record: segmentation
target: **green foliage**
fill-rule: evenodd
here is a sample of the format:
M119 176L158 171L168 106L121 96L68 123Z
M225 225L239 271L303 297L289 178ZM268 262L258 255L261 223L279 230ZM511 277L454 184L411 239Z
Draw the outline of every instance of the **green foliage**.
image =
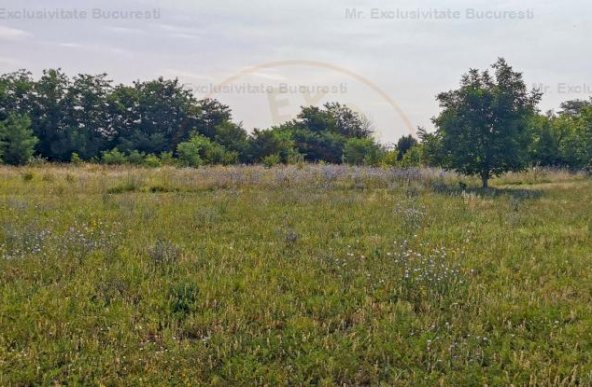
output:
M131 164L138 165L142 165L144 164L145 154L140 152L136 150L132 150L127 156L127 161Z
M177 148L177 152L179 161L183 166L188 167L192 167L196 168L205 164L201 157L200 152L202 145L203 140L197 139L192 139L189 141L180 143Z
M443 110L434 122L437 127L443 149L446 155L443 161L444 166L468 175L479 175L485 188L491 177L507 171L518 170L526 166L528 161L527 154L529 135L527 128L529 119L535 112L536 106L541 96L536 90L529 94L520 73L515 72L502 58L492 66L494 73L494 78L486 71L471 70L462 77L461 85L459 89L439 94L438 99Z
M31 123L30 119L26 116L12 113L8 115L7 119L0 123L0 160L7 164L14 165L23 165L28 163L31 159L33 155L35 146L39 140L34 136L30 127Z
M400 138L397 143L396 147L397 153L397 160L401 161L406 153L419 143L418 142L412 135L408 135Z
M238 162L238 152L230 152L225 149L224 146L212 141L206 137L201 135L193 135L188 141L180 143L177 148L177 152L181 163L185 166L192 167L198 167L203 165L224 164L230 164Z
M313 106L303 107L296 120L284 124L277 128L277 131L286 132L294 142L294 146L298 152L304 156L304 160L312 162L326 162L338 164L342 162L344 157L344 148L347 140L357 138L362 139L369 138L372 132L369 123L366 118L347 107L338 103L327 103L321 108Z
M330 131L324 131L316 132L306 128L296 127L290 132L294 142L295 147L299 153L303 154L306 161L313 162L317 162L321 161L331 163L338 164L342 162L344 148L347 138L337 133Z
M531 160L533 165L568 167L576 169L588 168L592 159L592 104L586 101L568 101L562 104L562 110L557 114L550 112L546 115L538 115L533 117L530 122L531 139L529 148Z
M381 161L383 165L392 167L397 166L399 162L398 161L397 159L398 155L398 151L395 149L391 149L389 150L385 150Z
M269 130L261 130L255 129L250 138L248 146L249 152L248 160L252 162L263 162L264 158L271 157L270 160L274 160L277 156L279 162L286 164L290 163L295 158L297 153L294 147L294 143L289 132L276 128Z
M135 82L133 86L118 86L110 96L111 102L115 109L114 115L117 120L114 126L118 128L116 143L122 151L129 152L136 150L140 152L157 154L162 152L175 150L178 143L188 138L190 133L199 123L200 109L192 93L188 90L177 80L166 80L161 77L156 80L147 82Z
M101 163L108 165L122 165L128 162L126 155L117 148L115 148L109 151L102 151Z
M532 133L530 145L530 157L534 164L542 166L558 166L562 164L562 160L559 141L561 140L557 135L556 128L551 117L538 115L532 117L530 124Z
M272 154L264 157L263 157L262 161L263 165L269 168L281 163L281 159L280 155L276 154Z
M83 161L80 157L78 153L77 152L73 152L71 155L70 160L71 163L75 165L80 165Z
M418 137L419 137L422 149L423 163L426 166L434 167L435 166L443 166L446 156L445 150L443 146L441 133L437 131L434 133L428 133L425 129L420 127L418 130Z
M425 165L424 158L424 149L423 144L419 144L421 145L416 145L412 147L406 152L404 153L399 165L405 168L416 167L420 167Z
M195 312L198 302L199 289L196 285L190 282L179 282L170 287L169 292L169 305L172 315L179 319L186 319L191 313Z
M241 126L231 124L231 109L227 106L214 99L205 99L197 102L197 104L199 111L199 119L196 124L196 128L198 133L208 138L213 139L219 136L221 140L234 141L226 135L228 131L233 132ZM244 136L240 133L240 137ZM238 138L234 140L241 140Z
M249 134L241 125L234 122L230 107L212 99L199 100L177 80L158 79L129 85L114 85L106 74L68 76L60 69L47 69L37 80L26 70L0 75L0 123L13 114L30 117L30 129L38 140L33 155L38 160L66 162L99 161L104 153L115 164L123 163L120 151L130 164L159 166L154 156L146 163L147 155L160 155L160 165L194 165L260 163L268 156L278 155L282 164L308 162L338 164L344 162L377 165L374 154L366 161L358 154L366 141L358 141L372 138L372 125L365 116L340 103L327 103L322 106L304 106L295 119L265 130L256 130ZM592 157L591 101L578 100L562 102L559 113L536 114L536 105L541 95L528 94L521 76L501 59L494 66L494 74L472 70L463 77L460 88L437 96L444 111L434 120L438 130L430 134L420 128L417 139L409 135L398 139L395 154L387 152L381 155L383 165L401 166L416 165L441 166L469 174L480 175L484 183L493 175L531 165L567 167L574 169L590 168ZM189 157L190 149L183 145L186 156L184 161L176 160L178 145L189 142L193 134L201 135L212 144L199 144L200 150ZM422 148L405 157L420 142Z
M246 157L245 152L247 151L248 143L248 136L246 131L239 125L237 125L228 120L218 124L215 128L215 134L213 138L213 141L223 146L227 150L235 153L239 155L242 155L243 159Z
M159 156L160 162L161 160L162 165L166 165L171 166L176 164L176 162L172 152L162 152Z
M346 143L344 147L343 160L346 163L352 165L365 165L376 166L380 164L382 158L383 152L382 148L372 138L351 138Z
M154 168L159 167L163 165L163 161L157 156L153 154L150 154L145 156L144 161L144 165L148 167Z

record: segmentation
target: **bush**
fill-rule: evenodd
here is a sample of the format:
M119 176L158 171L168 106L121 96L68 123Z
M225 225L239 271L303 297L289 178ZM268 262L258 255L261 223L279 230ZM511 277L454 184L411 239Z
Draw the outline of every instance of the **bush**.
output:
M178 145L177 150L179 160L182 165L188 167L192 167L196 168L204 164L202 159L200 155L200 149L198 145L190 141L186 141L188 142L183 142Z
M384 152L383 155L382 160L382 164L386 166L399 166L398 155L399 152L395 149Z
M221 145L212 141L208 138L201 135L193 135L188 141L180 143L177 148L179 159L183 165L191 167L198 167L202 165L225 164L230 164L238 162L238 152L229 152Z
M423 147L420 145L415 145L404 154L400 162L400 166L406 168L415 167L419 167L423 165Z
M145 154L140 152L136 150L132 150L127 157L127 161L132 164L137 165L144 165L144 162Z
M281 161L281 159L279 155L277 154L273 154L271 155L266 156L262 159L262 163L267 167L272 167L280 163Z
M256 163L261 162L265 163L265 158L270 157L269 161L273 161L277 155L280 163L288 164L290 160L298 157L298 153L294 146L294 142L289 133L276 130L261 130L255 129L250 138L249 139L248 161Z
M344 148L343 161L348 164L355 165L378 165L381 160L383 152L381 147L373 139L367 138L352 138L347 141Z
M167 165L169 166L176 165L176 161L174 157L172 152L164 152L160 153L159 157L161 165Z
M33 155L35 146L38 142L31 129L31 121L27 115L10 114L4 122L0 122L0 157L4 163L12 165L23 165L28 163L31 159Z
M153 154L148 154L144 159L144 165L148 167L155 168L162 166L162 162L161 159L157 156Z
M102 152L102 159L101 159L103 164L112 165L122 165L127 163L127 159L125 155L116 148L113 149L109 151L106 151Z
M230 165L237 164L239 161L239 153L235 151L226 151L224 154L222 163L225 165Z
M77 152L73 152L70 159L71 163L75 165L79 165L82 164L82 160Z
M198 302L199 289L194 283L184 281L173 285L169 289L169 306L171 314L178 319L183 319L192 313L196 311Z

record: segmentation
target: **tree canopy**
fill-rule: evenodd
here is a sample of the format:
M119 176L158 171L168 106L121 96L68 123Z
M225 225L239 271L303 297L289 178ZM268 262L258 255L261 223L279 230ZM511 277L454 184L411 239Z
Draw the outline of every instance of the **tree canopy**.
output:
M431 132L419 127L415 136L405 135L390 147L379 143L373 138L373 126L365 116L338 102L332 102L319 106L303 106L294 119L272 127L247 131L240 122L235 122L230 107L214 99L199 100L176 79L171 80L160 78L148 81L136 81L129 85L114 84L107 74L80 74L70 77L59 69L46 69L37 80L26 70L0 75L0 162L21 165L36 157L55 162L102 162L111 164L128 163L156 166L174 163L187 166L239 163L263 163L269 166L278 163L317 162L408 167L415 166L439 166L480 177L484 186L497 174L531 165L592 169L592 99L564 101L557 112L538 113L537 106L542 93L527 89L522 78L504 59L499 59L490 70L481 71L474 69L462 76L459 88L439 94L437 98L443 111L433 119L436 130Z
M536 112L536 106L542 94L535 90L529 92L520 73L516 72L503 59L499 59L492 67L494 71L492 76L488 70L480 72L474 68L462 77L460 88L439 94L437 98L443 111L433 120L441 139L444 152L443 166L470 175L479 175L485 188L488 184L488 180L493 176L507 171L520 169L527 165L528 127L529 120Z

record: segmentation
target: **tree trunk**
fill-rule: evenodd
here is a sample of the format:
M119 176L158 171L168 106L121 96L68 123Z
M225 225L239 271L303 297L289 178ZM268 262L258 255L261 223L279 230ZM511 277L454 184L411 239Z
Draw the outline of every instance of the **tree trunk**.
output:
M482 184L482 188L485 189L489 188L488 182L489 178L488 174L486 174L481 176Z

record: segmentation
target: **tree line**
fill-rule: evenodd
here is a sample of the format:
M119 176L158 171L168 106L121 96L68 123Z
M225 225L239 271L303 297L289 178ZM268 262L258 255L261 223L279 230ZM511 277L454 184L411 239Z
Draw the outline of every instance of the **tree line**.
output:
M590 167L592 156L592 101L575 100L563 103L559 112L541 113L537 107L542 94L536 90L528 90L520 73L514 71L504 59L499 59L490 70L481 71L474 69L462 76L459 88L437 95L442 111L433 121L437 130L431 133L419 128L417 138L405 135L393 146L385 146L374 140L372 125L364 116L337 102L303 107L295 119L267 129L255 129L250 133L234 121L229 107L213 99L199 100L177 80L159 79L126 85L113 83L106 74L80 74L71 78L59 69L45 70L38 80L24 70L0 75L0 160L6 164L21 165L36 157L55 162L100 162L108 164L141 164L149 166L172 164L195 167L214 164L263 163L267 165L306 162L346 163L356 165L439 166L482 177L484 186L493 175L531 165L552 166L580 169Z
M114 85L105 74L95 75L81 74L71 78L60 70L45 70L40 78L35 80L30 72L22 70L0 76L0 112L2 161L11 164L24 164L34 155L53 162L88 161L111 163L129 162L138 163L148 159L148 163L175 161L183 165L194 166L210 164L259 163L290 163L299 161L341 163L348 148L379 147L372 137L369 122L346 106L336 103L328 103L321 107L305 106L294 120L266 130L255 129L250 135L240 124L234 122L229 107L213 99L199 100L177 80L160 79L144 82L137 81L130 85Z

